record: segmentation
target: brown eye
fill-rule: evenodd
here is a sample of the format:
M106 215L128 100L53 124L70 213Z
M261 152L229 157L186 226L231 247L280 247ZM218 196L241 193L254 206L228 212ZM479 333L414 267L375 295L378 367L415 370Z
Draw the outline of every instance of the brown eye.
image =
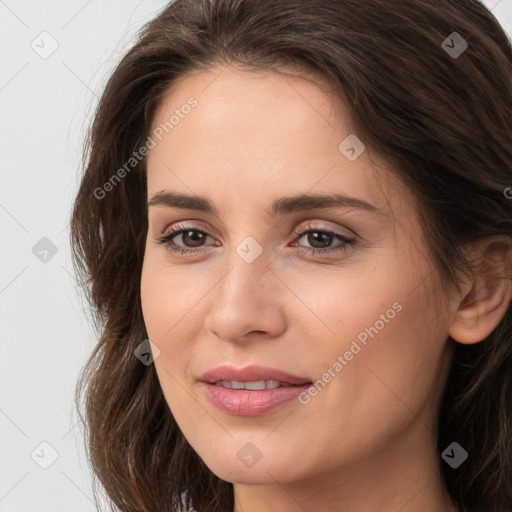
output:
M313 254L322 253L330 253L347 251L349 248L357 242L355 238L350 238L343 234L321 229L310 228L296 233L298 237L297 241L305 237L307 242L311 247L299 245L299 250L302 252L308 252ZM339 240L340 242L337 247L329 247L335 240Z
M196 247L201 246L205 239L208 235L201 232L197 230L189 230L183 231L174 234L172 238L174 238L181 235L183 243L188 247Z
M164 245L166 249L173 253L176 252L184 253L191 252L202 252L206 238L211 237L207 232L182 225L177 225L165 234L156 239L157 243ZM178 239L179 244L175 243L175 239Z

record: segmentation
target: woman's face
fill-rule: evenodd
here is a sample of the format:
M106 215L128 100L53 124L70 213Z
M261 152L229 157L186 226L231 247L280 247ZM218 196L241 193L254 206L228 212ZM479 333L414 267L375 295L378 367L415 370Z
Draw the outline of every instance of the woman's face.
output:
M254 74L232 67L189 75L178 83L157 110L148 164L148 231L141 286L143 314L149 338L161 351L154 363L167 403L188 442L216 475L231 482L252 483L292 482L346 469L410 459L412 466L432 448L436 410L452 354L447 338L454 307L433 283L436 278L410 192L373 153L358 144L346 108L329 90L302 79L267 73ZM220 385L206 382L205 374L223 365L241 372L211 375L209 381L237 381ZM177 250L173 253L156 240L173 228L186 230L166 242ZM268 371L243 372L251 364L266 367ZM295 386L275 369L297 377ZM171 192L191 198L177 200L163 195ZM337 203L318 198L349 197Z

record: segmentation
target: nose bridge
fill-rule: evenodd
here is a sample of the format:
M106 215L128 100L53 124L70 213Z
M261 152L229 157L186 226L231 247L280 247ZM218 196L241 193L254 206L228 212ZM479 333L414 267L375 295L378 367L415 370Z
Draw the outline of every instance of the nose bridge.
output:
M269 266L269 260L262 246L256 257L257 241L243 239L226 257L226 268L220 283L216 286L205 323L206 329L226 341L234 341L242 338L251 331L258 331L275 334L280 331L284 323L278 306L275 302L276 298L272 292L268 282L274 278Z
M260 244L253 237L247 237L232 249L230 254L227 259L227 272L219 289L219 293L222 299L229 301L232 298L238 301L251 297L254 304L257 295L264 286L265 280L269 278L269 261L267 255Z
M262 227L261 220L254 224L254 211L261 213L262 208L249 199L236 206L238 212L236 222L230 222L230 242L226 245L229 249L224 256L226 260L226 266L229 271L222 286L222 294L237 294L244 290L252 289L253 293L267 276L265 275L269 262L269 250L263 247L266 227Z

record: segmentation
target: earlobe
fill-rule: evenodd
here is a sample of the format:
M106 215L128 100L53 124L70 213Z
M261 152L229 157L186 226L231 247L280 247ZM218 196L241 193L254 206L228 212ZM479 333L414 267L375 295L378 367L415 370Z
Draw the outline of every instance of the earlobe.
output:
M467 285L449 330L449 336L459 343L468 344L478 343L490 335L504 317L512 299L512 241L510 237L504 236L494 236L478 242L472 249L476 262L475 269L476 273L474 278Z

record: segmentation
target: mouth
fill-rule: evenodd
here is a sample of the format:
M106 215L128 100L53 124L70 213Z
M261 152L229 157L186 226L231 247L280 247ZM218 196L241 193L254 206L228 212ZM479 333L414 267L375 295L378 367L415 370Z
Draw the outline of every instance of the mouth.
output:
M200 381L205 392L211 403L226 414L241 416L260 416L292 402L312 385L312 381L306 378L297 376L284 371L272 368L253 365L240 369L229 366L222 366L205 373Z
M280 369L256 365L251 365L241 368L237 368L228 365L224 365L206 372L200 380L210 384L219 384L232 383L231 389L271 389L281 386L286 386L301 385L311 383L311 379L298 376ZM238 387L243 384L244 388ZM261 386L265 383L265 388ZM224 386L228 388L228 384Z
M223 387L229 389L241 390L243 389L253 391L259 391L267 389L275 389L281 387L288 387L297 386L292 384L271 380L247 381L235 381L226 380L222 381L216 381L214 385Z

